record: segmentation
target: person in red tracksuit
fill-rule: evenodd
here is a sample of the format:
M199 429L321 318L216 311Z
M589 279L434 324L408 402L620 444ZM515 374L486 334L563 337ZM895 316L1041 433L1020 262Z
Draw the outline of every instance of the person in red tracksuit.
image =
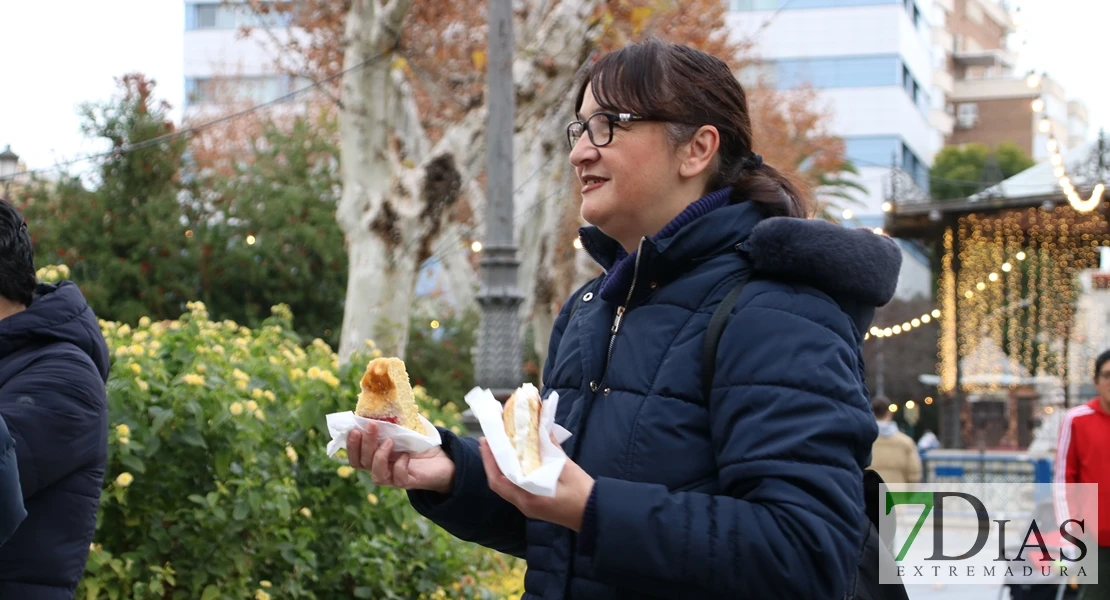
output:
M1099 520L1097 533L1098 549L1098 585L1082 585L1079 600L1110 599L1110 349L1099 355L1095 363L1094 382L1099 396L1086 403L1068 410L1062 422L1058 442L1055 470L1055 483L1094 483L1099 485L1097 507ZM1077 508L1069 505L1068 498L1061 488L1055 495L1057 517L1066 518Z

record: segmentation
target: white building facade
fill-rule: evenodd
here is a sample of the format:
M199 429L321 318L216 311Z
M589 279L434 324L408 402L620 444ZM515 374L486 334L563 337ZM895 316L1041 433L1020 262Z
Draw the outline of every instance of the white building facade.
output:
M941 143L930 121L933 67L931 26L928 20L930 0L729 0L728 24L735 39L752 39L758 63L757 72L769 83L783 89L807 85L819 91L821 101L831 111L830 133L844 138L847 158L857 167L868 194L857 196L862 205L850 207L854 224L881 228L893 167L908 174L898 184L904 186L911 181L923 194L929 190L929 167ZM903 300L932 296L932 274L923 254L903 242L903 265L896 297Z
M269 33L244 38L240 33L242 27L268 27L279 42L288 36L286 19L276 15L263 17L254 14L241 2L212 1L185 1L184 63L185 93L183 104L187 114L236 103L254 105L275 100L309 84L278 71L275 61L275 48L267 42Z

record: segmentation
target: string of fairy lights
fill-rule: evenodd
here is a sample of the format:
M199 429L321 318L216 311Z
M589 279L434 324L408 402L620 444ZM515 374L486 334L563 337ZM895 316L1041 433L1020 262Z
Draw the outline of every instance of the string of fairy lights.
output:
M1099 182L1093 187L1090 197L1085 199L1080 196L1067 170L1064 158L1061 152L1062 148L1057 138L1053 121L1047 113L1047 92L1044 88L1044 77L1036 73L1032 73L1027 76L1026 81L1027 86L1039 93L1038 97L1031 102L1031 109L1035 115L1039 115L1038 128L1039 132L1048 136L1046 147L1050 157L1050 162L1054 168L1053 173L1071 207L1082 213L1090 212L1097 208L1103 197L1105 190L1104 182Z
M1065 376L1068 370L1063 357L1073 319L1076 294L1072 276L1076 271L1097 266L1101 247L1105 245L1106 218L1099 213L1086 213L1070 203L1047 210L1035 207L1017 209L991 216L971 214L960 218L956 227L946 229L942 242L944 250L940 280L942 322L938 348L938 371L942 393L956 386L956 361L960 359L961 380L995 374L1002 368L1032 376ZM953 264L960 263L959 273L954 273ZM996 388L998 384L985 383L986 388Z

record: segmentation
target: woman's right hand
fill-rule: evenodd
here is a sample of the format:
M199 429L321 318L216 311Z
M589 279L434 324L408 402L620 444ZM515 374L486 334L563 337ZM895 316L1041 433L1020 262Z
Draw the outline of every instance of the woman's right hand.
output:
M425 490L445 494L450 493L455 471L454 461L439 447L417 454L402 452L393 452L393 441L388 439L379 442L377 425L371 422L362 430L356 428L348 434L347 449L349 464L355 468L370 472L374 484L409 490Z

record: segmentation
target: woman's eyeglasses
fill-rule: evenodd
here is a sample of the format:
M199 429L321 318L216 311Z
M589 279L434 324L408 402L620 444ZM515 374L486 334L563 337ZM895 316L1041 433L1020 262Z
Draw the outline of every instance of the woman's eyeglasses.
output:
M569 124L567 130L567 141L572 150L584 133L588 134L591 143L596 147L602 147L608 145L613 139L614 124L618 122L649 121L646 117L635 116L628 113L619 113L599 112L592 115L584 121L574 121Z

